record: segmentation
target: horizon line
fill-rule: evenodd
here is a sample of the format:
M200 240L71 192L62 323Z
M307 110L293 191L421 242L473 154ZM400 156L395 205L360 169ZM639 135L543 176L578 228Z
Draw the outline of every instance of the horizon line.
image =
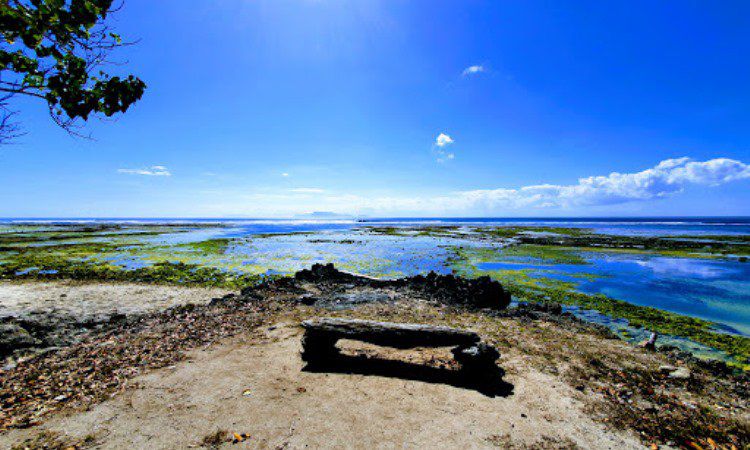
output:
M620 216L616 215L580 216L360 216L341 214L337 214L329 217L315 216L303 217L285 216L281 217L265 216L249 217L215 216L94 216L0 216L0 220L321 220L370 220L405 219L420 220L439 219L443 220L494 219L556 220L569 219L727 219L731 218L742 219L750 219L750 215L712 215L708 216L690 215L626 215Z

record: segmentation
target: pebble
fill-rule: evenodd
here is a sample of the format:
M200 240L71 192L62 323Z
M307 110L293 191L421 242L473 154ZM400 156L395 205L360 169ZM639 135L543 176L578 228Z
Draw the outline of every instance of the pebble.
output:
M669 365L663 365L659 367L659 371L662 373L668 374L669 377L675 379L686 379L690 378L691 374L690 370L685 367L677 367Z
M688 368L684 367L680 367L675 370L669 374L670 379L671 378L678 379L686 379L690 378L691 374L690 370Z

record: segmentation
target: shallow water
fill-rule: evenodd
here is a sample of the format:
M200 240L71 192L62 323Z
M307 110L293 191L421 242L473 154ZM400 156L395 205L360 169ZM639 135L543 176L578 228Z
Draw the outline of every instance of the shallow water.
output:
M264 274L289 274L315 263L333 262L342 269L365 275L393 278L429 272L448 273L452 271L450 246L485 247L488 243L464 237L406 236L381 235L368 232L362 227L376 226L457 225L465 232L474 226L533 226L589 228L602 233L625 235L750 235L750 220L746 218L722 219L478 219L391 219L315 221L272 220L172 221L190 229L165 230L164 234L110 238L124 244L116 252L91 256L132 270L161 261L186 262L216 267L230 271ZM587 264L547 264L543 261L509 256L495 262L478 264L478 270L527 270L530 276L576 282L583 293L600 293L639 305L650 306L715 322L721 330L750 336L750 263L741 263L736 260L716 260L592 252L583 254ZM225 253L209 254L182 244L226 237L232 241ZM35 231L35 227L8 220L0 221L0 232L11 230ZM169 222L161 220L121 221L130 232L145 229L138 223ZM107 241L110 237L101 234L70 241L75 242ZM43 229L65 230L62 221L45 221ZM209 223L216 223L222 226L205 227Z
M630 258L619 256L610 256L603 258L592 258L591 262L596 269L594 273L605 275L601 278L585 281L578 288L585 293L600 293L639 305L656 307L665 310L708 320L724 326L725 330L750 336L750 264L733 261L654 257Z
M591 294L599 293L643 306L651 306L716 322L719 330L750 336L750 263L742 263L735 260L716 260L593 252L582 254L588 264L561 264L549 265L544 262L510 258L493 263L483 263L476 267L481 270L515 270L530 269L529 275L577 282L579 291ZM258 273L288 274L316 263L334 262L342 269L371 276L398 277L428 272L451 273L449 246L486 246L470 239L427 236L396 236L372 234L353 228L352 224L340 223L314 224L309 223L285 224L279 228L265 223L246 225L217 230L198 230L193 232L159 236L153 242L180 243L219 237L238 238L223 258L212 264L225 264L229 270L254 271ZM657 232L663 224L637 224L639 233L646 229ZM671 230L675 234L685 234L685 226L675 224ZM194 262L208 264L213 262L204 260L197 254ZM716 233L715 225L706 225L708 233ZM279 235L252 238L259 234L274 233Z
M527 226L588 228L598 233L620 235L647 235L656 236L679 235L750 235L750 218L746 217L663 217L629 218L605 217L603 218L376 218L320 220L270 219L174 219L142 218L100 219L88 218L66 219L38 219L10 218L0 219L0 233L13 229L23 229L28 224L43 226L48 229L63 229L60 225L106 224L113 223L128 225L165 223L170 224L221 224L231 227L238 237L255 234L333 230L347 230L362 226L466 225L479 226Z
M506 261L477 264L479 270L530 270L529 275L578 282L578 290L590 294L602 294L642 306L650 306L669 311L713 321L720 325L722 330L750 336L750 264L729 260L713 260L651 256L592 253L583 253L587 264L562 264L548 265L535 262ZM591 273L596 277L575 277Z

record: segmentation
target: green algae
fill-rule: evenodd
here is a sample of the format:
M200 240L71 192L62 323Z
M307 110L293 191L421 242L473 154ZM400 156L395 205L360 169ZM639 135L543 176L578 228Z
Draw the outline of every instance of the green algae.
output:
M587 294L576 291L578 283L574 281L564 281L547 277L531 276L532 269L506 270L481 270L476 267L478 263L488 261L498 261L491 258L502 254L502 249L479 250L456 247L450 261L456 275L473 278L486 274L499 282L518 300L542 303L557 303L587 310L593 310L615 319L626 319L631 327L647 329L656 332L685 338L726 353L731 359L731 364L746 370L750 370L750 338L722 333L714 331L716 324L709 321L674 313L651 307L635 305L625 301L614 299L602 294Z
M519 241L523 244L549 248L563 247L567 252L577 251L630 253L635 254L648 254L684 258L704 258L711 259L733 257L746 257L750 255L750 238L731 235L640 236L624 235L609 235L597 233L588 228L571 227L521 226L469 227L447 226L367 226L357 230L381 235L403 237L466 238L505 242L510 240Z
M528 235L534 233L552 234L556 235L573 236L583 236L593 234L590 229L586 228L568 227L523 226L499 226L495 227L475 227L471 230L478 234L490 238L501 238L505 239L512 238L523 235Z
M274 232L253 234L251 239L258 239L275 238L289 236L298 236L313 235L317 232L309 231L292 231L290 232Z
M610 298L602 294L585 294L573 291L567 287L537 287L532 289L518 284L508 284L508 288L512 295L531 301L540 302L552 302L567 305L574 305L584 309L595 310L614 319L626 319L631 327L644 328L663 334L668 334L683 337L719 350L725 352L733 358L735 364L750 370L750 338L713 331L715 324L709 321L664 311L656 308L635 305L624 301Z
M239 287L256 282L274 266L280 274L291 274L304 263L335 261L344 270L384 277L396 277L405 275L390 260L366 255L342 258L340 254L318 251L313 255L301 254L299 247L269 255L261 253L251 242L259 236L241 239L216 239L184 244L153 244L137 238L166 232L175 233L181 227L155 228L146 233L123 229L82 233L68 233L67 239L45 239L39 234L33 243L45 243L41 245L12 244L0 246L0 278L107 280L231 287ZM627 319L630 325L687 338L730 354L738 366L749 367L748 338L717 333L713 323L652 308L638 306L601 295L584 294L576 291L580 280L590 279L598 275L584 273L564 273L572 281L562 281L551 276L563 273L554 271L554 264L586 264L583 252L607 252L706 258L725 257L719 253L701 253L705 248L682 247L657 249L632 247L644 242L639 238L633 239L595 235L593 241L584 229L574 228L576 241L553 239L554 243L542 244L547 237L524 234L529 232L572 233L569 229L538 227L502 228L492 236L482 233L473 236L483 247L447 247L451 255L446 264L457 274L468 277L487 274L502 282L516 298L530 301L553 302L596 310L613 318ZM422 231L403 227L379 227L379 233L395 236L467 237L466 227L429 227ZM512 270L479 271L476 266L483 262L528 263L551 266L548 270ZM524 243L505 247L493 246L486 239L516 237ZM128 269L122 260L129 257L147 266ZM735 241L726 240L720 244L726 248L736 248ZM234 254L231 247L245 245L244 253ZM285 236L280 233L260 237L260 239ZM47 236L62 236L61 230L56 230ZM256 252L263 262L252 261Z
M553 238L540 236L527 236L519 239L525 243L549 246L575 248L588 251L611 251L635 253L648 253L674 257L725 257L733 255L750 255L750 244L745 242L723 241L703 241L691 239L677 239L669 237L629 236L594 235L586 235L582 236L562 237Z
M122 281L169 284L194 285L233 288L240 288L255 284L266 278L253 274L231 272L212 267L206 267L195 264L162 261L150 266L129 270L117 265L91 260L73 260L48 256L40 258L30 255L0 265L0 279L63 279L109 281Z
M361 274L368 274L371 276L380 278L395 277L403 276L403 273L395 269L388 270L392 265L392 261L384 258L367 258L369 259L347 261L337 264L342 270L349 272Z
M519 262L541 264L576 264L583 265L588 263L579 253L578 249L542 246L529 244L523 244L504 247L449 247L458 261L464 261L474 265L489 262L496 262L515 263Z
M224 238L219 238L217 239L211 239L203 241L180 244L173 247L176 248L184 248L197 251L204 254L221 255L225 254L228 248L233 241L232 239Z
M405 226L401 227L387 226L368 226L359 228L359 230L374 234L404 237L465 237L467 234L461 231L461 226L447 225L445 226L423 226L415 227Z

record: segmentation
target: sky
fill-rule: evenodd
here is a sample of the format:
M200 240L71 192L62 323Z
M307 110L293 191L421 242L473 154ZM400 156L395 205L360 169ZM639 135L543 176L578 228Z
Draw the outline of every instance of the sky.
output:
M85 129L94 139L73 138L51 123L45 106L29 99L17 102L26 135L0 148L0 217L291 217L316 211L379 217L735 216L750 214L750 1L622 1L257 0L128 0L109 22L127 40L139 41L112 56L122 64L107 68L113 73L134 73L149 85L141 102L114 120L90 120Z

